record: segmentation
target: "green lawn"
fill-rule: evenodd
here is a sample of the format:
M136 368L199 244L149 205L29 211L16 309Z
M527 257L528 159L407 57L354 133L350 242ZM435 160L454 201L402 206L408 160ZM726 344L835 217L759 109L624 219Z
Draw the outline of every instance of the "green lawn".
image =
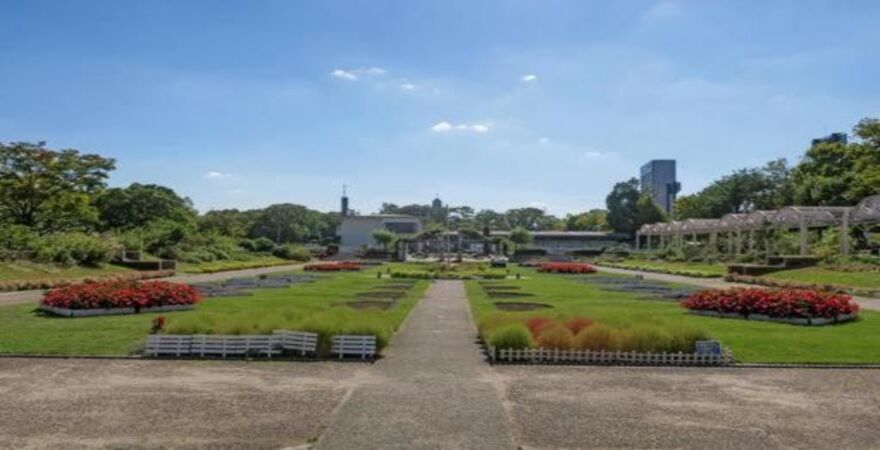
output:
M108 264L98 268L77 266L69 267L65 267L48 264L41 264L25 262L5 262L0 264L0 281L23 280L35 280L66 279L90 277L95 277L134 272L129 268Z
M698 272L716 275L723 275L727 273L726 265L718 263L703 263L681 262L673 262L639 259L631 259L625 261L617 262L616 265L634 269L639 268L652 269L660 271L683 271Z
M82 318L62 318L46 316L36 312L34 305L16 305L0 307L0 354L92 355L123 355L135 353L150 329L153 316L164 315L167 319L167 332L206 332L221 334L267 333L274 329L311 330L321 333L323 342L327 334L348 333L366 333L377 334L381 345L387 341L425 290L427 282L421 281L389 310L356 310L340 303L355 299L356 294L389 281L376 279L375 271L346 273L323 276L315 283L295 284L288 288L258 290L252 297L226 297L206 299L192 311L152 314Z
M467 290L477 322L515 318L523 319L538 315L559 318L584 316L612 326L640 325L663 329L673 329L686 327L702 329L731 349L739 362L801 363L880 363L880 313L865 310L858 321L834 326L806 327L766 322L714 318L691 315L674 302L638 300L636 294L605 291L596 286L577 282L584 276L556 275L529 273L527 278L520 280L507 280L502 283L522 286L522 292L534 292L535 296L512 301L544 303L552 305L553 309L525 312L499 312L475 280L467 282Z
M764 277L794 282L839 285L865 289L880 289L880 272L846 272L818 266L781 271L768 274Z
M233 270L237 270L284 265L297 264L298 262L279 258L272 256L261 256L253 259L242 261L232 260L228 260L199 263L178 263L177 270L179 272L195 274L202 273L212 273Z

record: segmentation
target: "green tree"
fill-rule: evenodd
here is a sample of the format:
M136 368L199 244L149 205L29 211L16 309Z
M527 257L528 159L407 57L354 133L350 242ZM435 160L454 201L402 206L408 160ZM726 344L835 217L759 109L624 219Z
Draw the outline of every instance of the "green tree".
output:
M789 169L785 159L768 162L764 167L737 170L713 182L702 190L694 194L680 197L676 202L675 217L679 220L691 218L718 218L729 213L742 213L765 209L777 209L790 203L793 195Z
M45 143L16 142L8 144L0 144L0 217L8 222L51 231L62 229L83 228L92 224L97 217L96 211L89 202L90 196L104 188L109 172L115 168L114 160L91 154L81 154L78 150L66 149L57 151L46 148Z
M607 218L608 225L615 231L633 235L639 226L636 225L638 212L638 203L640 198L639 185L639 179L633 178L623 182L616 183L606 199L606 206L608 211Z
M482 209L474 215L474 221L476 225L482 228L488 227L491 230L509 230L510 226L505 215L490 209Z
M666 222L666 216L662 209L647 195L641 195L637 204L637 209L635 223L636 229L639 229L642 225L662 222Z
M531 233L526 229L521 227L517 227L510 232L509 239L518 245L527 245L533 241L533 237Z
M191 200L178 195L171 189L160 185L134 183L125 188L110 188L100 193L94 200L102 225L106 229L129 229L143 227L155 221L164 219L194 225L196 220L196 215Z
M253 225L259 212L258 210L244 211L240 211L237 209L225 209L223 210L215 210L209 211L198 218L199 230L207 232L216 232L223 235L241 238L247 236L249 231Z
M284 203L272 205L258 212L249 234L251 238L266 237L273 240L278 244L288 242L304 242L321 239L327 231L328 224L324 215L317 211L311 210L301 205Z
M565 229L569 231L604 231L608 229L607 218L607 211L600 209L594 209L587 212L576 214L570 214L565 217Z
M371 234L375 242L385 250L388 250L389 246L396 238L396 234L389 230L381 228L373 230Z

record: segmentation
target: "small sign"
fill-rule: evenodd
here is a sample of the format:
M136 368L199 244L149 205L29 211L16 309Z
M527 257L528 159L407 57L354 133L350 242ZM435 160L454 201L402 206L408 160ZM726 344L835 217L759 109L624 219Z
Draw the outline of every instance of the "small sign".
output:
M695 344L695 348L696 354L701 355L721 355L722 353L721 343L716 340L707 340L703 341L697 341Z

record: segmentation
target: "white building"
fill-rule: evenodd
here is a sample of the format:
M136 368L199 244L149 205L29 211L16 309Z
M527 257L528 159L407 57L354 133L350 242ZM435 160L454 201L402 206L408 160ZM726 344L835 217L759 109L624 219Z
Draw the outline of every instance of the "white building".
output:
M422 232L423 226L421 218L405 215L375 214L373 215L356 215L342 217L337 233L340 237L340 253L350 253L360 249L378 247L372 235L373 231L377 229L385 229L400 234L413 234Z

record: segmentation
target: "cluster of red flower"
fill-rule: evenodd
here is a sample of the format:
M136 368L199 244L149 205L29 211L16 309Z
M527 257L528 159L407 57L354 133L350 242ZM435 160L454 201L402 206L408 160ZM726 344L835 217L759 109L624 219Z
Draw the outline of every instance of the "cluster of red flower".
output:
M174 305L190 305L198 302L201 298L197 290L188 285L159 281L152 281L142 282L114 280L99 282L74 284L50 290L44 297L42 301L43 305L59 308L74 309L132 308L144 308Z
M689 309L741 314L743 315L758 314L780 318L810 318L814 317L833 318L847 314L856 314L860 308L849 295L812 290L793 289L783 290L768 290L752 288L735 288L724 290L710 290L697 292L681 302L682 306Z
M543 263L539 265L537 270L540 272L557 273L571 273L576 274L595 273L596 269L592 265L584 263L564 263L560 262L558 263Z
M362 269L360 263L352 261L339 261L337 262L326 262L309 264L304 267L304 270L309 271L357 271Z

